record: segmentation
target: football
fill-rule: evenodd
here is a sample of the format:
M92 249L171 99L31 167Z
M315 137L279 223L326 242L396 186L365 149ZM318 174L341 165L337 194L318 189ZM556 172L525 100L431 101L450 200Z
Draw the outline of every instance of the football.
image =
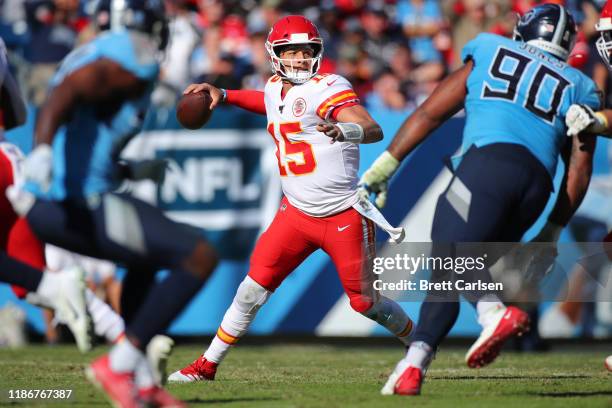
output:
M612 372L612 356L608 356L605 360L604 364L607 370Z
M183 95L179 101L177 107L176 115L179 122L184 128L191 129L198 129L205 125L209 119L211 115L210 103L212 102L212 98L209 93L202 91L204 92L191 93Z

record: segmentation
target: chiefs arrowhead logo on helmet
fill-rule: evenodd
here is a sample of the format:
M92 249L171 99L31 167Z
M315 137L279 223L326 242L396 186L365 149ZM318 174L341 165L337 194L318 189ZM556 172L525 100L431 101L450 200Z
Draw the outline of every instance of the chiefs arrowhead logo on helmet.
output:
M270 56L272 68L273 72L281 77L295 84L300 84L305 82L317 74L321 64L321 60L323 52L323 42L315 25L309 20L302 16L295 15L291 15L281 19L273 25L267 38L266 45L266 49ZM288 69L287 64L290 61L281 59L280 55L284 47L291 45L307 45L311 47L313 51L313 57L308 59L309 67L308 71Z

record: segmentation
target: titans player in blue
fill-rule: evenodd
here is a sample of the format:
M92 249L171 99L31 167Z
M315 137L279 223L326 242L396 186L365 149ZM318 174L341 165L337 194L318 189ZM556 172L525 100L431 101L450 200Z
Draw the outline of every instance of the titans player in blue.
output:
M601 103L594 81L565 63L577 36L573 17L561 5L545 4L528 11L516 24L513 40L490 34L480 34L465 46L462 53L464 65L445 79L425 102L405 121L387 150L370 167L361 180L366 192L375 192L377 205L384 206L388 181L404 158L444 121L465 107L466 118L460 162L455 165L453 178L437 202L431 233L433 243L432 256L448 256L457 242L517 242L542 213L553 189L553 180L559 155L565 162L565 172L557 201L538 239L550 241L569 220L584 196L590 179L595 141L593 137L566 136L565 116L571 104L582 104L597 109ZM436 349L455 323L459 312L458 293L429 291L421 310L417 328L405 358L400 361L382 390L383 394L419 395L424 375ZM479 323L483 326L481 335L465 356L469 367L481 367L495 360L505 340L528 330L529 320L526 313L515 307L506 307L493 291L461 292L477 309ZM462 275L462 279L492 281L487 268L480 274ZM454 272L434 270L432 280L453 279Z
M130 407L146 403L156 406L178 406L182 405L155 384L143 351L153 336L164 331L199 290L216 265L217 257L213 248L203 240L196 229L171 221L158 209L125 194L113 193L121 181L144 169L136 163L124 163L119 160L121 150L140 130L159 69L158 56L167 43L167 27L162 0L127 0L110 2L111 29L68 55L53 78L49 95L38 116L35 129L36 147L25 161L26 177L30 180L27 191L17 190L11 193L13 206L26 217L36 235L42 240L85 255L111 260L126 266L128 270L123 286L121 309L126 324L125 339L114 346L109 353L93 362L88 370L88 377L103 389L117 406ZM159 269L170 269L170 274L162 282L154 279Z

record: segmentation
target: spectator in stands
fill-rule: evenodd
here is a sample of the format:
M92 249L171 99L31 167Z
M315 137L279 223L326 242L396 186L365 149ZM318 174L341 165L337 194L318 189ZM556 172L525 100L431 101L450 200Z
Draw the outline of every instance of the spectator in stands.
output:
M414 105L409 103L401 88L400 80L390 70L385 70L375 79L372 92L368 93L365 99L365 105L369 110L376 111L393 111L397 112L408 113L414 109Z
M383 1L370 1L363 11L360 19L365 35L365 40L363 43L363 50L368 54L375 73L380 72L383 68L385 64L385 60L390 56L393 48L395 48L393 42L395 40L390 30L390 24L388 16L388 12Z
M439 52L434 46L433 37L441 31L443 21L441 12L437 1L433 0L399 0L397 6L397 22L402 28L404 33L408 39L414 62L419 65L431 62L441 62L441 56Z
M325 50L324 57L334 60L338 59L338 49L342 40L341 26L342 20L333 0L322 0L320 7L320 14L318 20L317 26L324 43Z
M413 82L417 78L422 75L418 72L421 68L414 69L414 65L409 47L404 44L396 44L388 62L388 70L400 81L400 89L406 100L407 106L411 109L415 107L417 101L422 101L430 93L429 86Z
M363 30L357 20L350 20L345 27L345 31L341 45L339 49L339 54L335 72L342 75L351 82L356 93L361 97L367 94L372 88L372 64L362 47L365 38Z
M192 70L194 78L201 78L213 73L220 60L221 48L220 50L221 25L225 12L224 6L222 1L214 0L201 0L198 4L200 12L200 19L199 23L203 32L201 40L201 45L194 53L192 60Z
M73 48L76 44L78 32L87 25L87 20L79 11L79 0L27 0L25 4L28 24L30 32L30 40L26 47L25 57L32 65L28 76L27 91L30 101L36 105L40 105L45 99L49 80L55 72L57 65Z
M27 24L24 7L25 0L0 0L0 35L6 46L9 51L22 48L25 44L27 39Z
M269 55L268 55L264 45L267 37L267 32L257 32L250 35L250 62L252 73L246 76L242 82L242 87L246 89L263 90L268 79L271 75L271 71L269 61Z
M281 18L282 14L280 7L281 0L264 0L260 6L251 10L247 18L247 23L249 32L258 32L262 31L267 33L273 24Z
M181 92L192 80L192 76L190 61L195 49L200 45L201 33L197 20L196 7L190 0L165 0L166 12L168 16L170 37L165 52L165 58L161 65L160 81L152 95L152 102L157 106L170 107L174 105Z
M453 49L454 61L453 66L457 67L462 64L461 58L461 51L464 45L480 33L490 31L498 23L502 20L507 17L503 10L508 7L508 1L504 0L488 3L483 0L464 0L455 3L454 12L455 18L452 22L452 27ZM503 34L501 31L497 34Z

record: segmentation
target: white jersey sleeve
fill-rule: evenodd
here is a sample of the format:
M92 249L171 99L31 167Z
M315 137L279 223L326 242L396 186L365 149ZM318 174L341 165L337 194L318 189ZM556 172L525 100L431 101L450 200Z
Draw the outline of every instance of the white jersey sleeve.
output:
M345 210L353 206L358 200L357 190L359 161L359 145L342 142L331 143L331 138L316 130L316 126L324 120L333 120L338 111L343 108L359 102L358 98L348 81L339 75L318 75L302 85L295 85L282 96L282 80L277 76L273 76L266 85L264 94L268 123L268 131L272 136L277 147L276 153L283 192L291 204L307 214L318 217L329 216Z
M341 76L337 75L328 75L323 78L325 85L318 96L316 112L317 116L324 120L328 120L337 113L340 109L342 107L359 103L359 99L357 96L348 80Z

